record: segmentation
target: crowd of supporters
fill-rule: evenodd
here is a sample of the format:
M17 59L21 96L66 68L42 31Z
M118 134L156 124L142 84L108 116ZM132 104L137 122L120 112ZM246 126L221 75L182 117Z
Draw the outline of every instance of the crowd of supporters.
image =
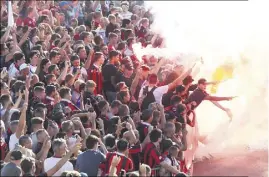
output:
M194 127L196 122L194 109L205 99L215 101L233 99L229 97L212 97L205 92L207 83L205 79L201 79L195 84L191 75L192 69L187 69L182 66L176 65L170 60L153 56L144 56L138 59L131 46L136 43L141 43L143 47L150 45L154 47L163 47L163 41L158 35L151 32L150 27L154 20L150 11L145 9L142 1L50 1L46 0L12 1L13 14L16 26L8 26L8 4L6 0L1 0L1 48L0 52L1 72L1 176L133 176L182 176L191 175L192 167L185 164L184 153L188 147L186 138L188 134L186 127Z

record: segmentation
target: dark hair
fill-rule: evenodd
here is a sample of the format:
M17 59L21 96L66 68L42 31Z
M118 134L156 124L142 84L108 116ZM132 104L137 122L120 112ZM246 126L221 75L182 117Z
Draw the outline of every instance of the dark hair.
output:
M5 95L1 95L0 99L0 103L3 105L7 105L6 104L10 99L10 95L6 94Z
M19 120L20 118L21 112L19 111L14 111L11 115L10 122L13 121Z
M91 135L93 135L99 138L101 138L101 134L99 130L95 129L94 129L92 130L91 131Z
M40 117L44 116L44 108L39 107L35 109L34 112L34 116L36 117Z
M108 105L108 102L105 100L103 100L99 102L98 105L99 110L101 111L105 108L104 107Z
M41 69L44 69L44 66L51 61L48 59L43 59L40 64Z
M56 91L56 86L52 85L48 85L47 84L46 89L45 91L47 96L49 96L54 92Z
M50 80L54 77L57 77L53 74L47 74L45 77L45 82L48 84Z
M131 37L130 36L127 40L127 44L129 47L131 43L132 45L132 43L135 38Z
M126 82L120 82L116 84L116 92L120 92L121 89L125 83Z
M32 58L34 55L39 54L41 53L37 50L32 50L29 55L29 58Z
M24 157L20 164L21 168L24 173L24 174L28 175L26 174L30 174L34 164L35 164L35 159L31 157Z
M131 101L130 101L129 105L130 113L131 115L136 112L140 111L139 104L137 101L133 100Z
M130 34L134 33L133 32L133 30L131 29L125 29L124 32L124 40L128 40L126 39L130 38Z
M131 16L131 20L137 20L138 19L138 15L134 14Z
M53 33L55 34L52 34L51 39L51 41L53 41L57 39L58 37L60 40L61 36L61 35L57 33Z
M141 120L146 121L148 121L153 115L153 111L150 109L146 109L142 112L141 119Z
M21 87L25 85L25 82L19 80L15 81L15 82L12 86L12 91L15 93L19 92L21 89Z
M116 143L116 139L115 136L114 136L111 134L107 134L104 138L104 143L106 147L113 148L114 147Z
M122 28L126 28L127 25L131 23L131 20L129 19L123 19L122 22Z
M162 131L159 129L153 129L150 133L150 141L154 143L158 141L160 137L161 139L162 136Z
M36 50L40 52L42 50L42 46L40 44L36 44L32 49L32 50Z
M37 21L37 25L39 25L41 22L42 24L45 19L48 19L48 15L43 15L39 16L39 17Z
M127 42L123 41L119 43L118 44L117 50L121 51L121 50L125 49L126 43Z
M51 73L56 69L57 65L55 64L53 64L49 66L48 71L49 74L53 74Z
M21 136L19 139L19 145L24 146L25 146L28 140L31 139L28 135L23 135L25 136Z
M123 152L127 150L129 145L128 141L124 139L120 139L119 141L118 139L117 145L117 149L119 152Z
M24 56L25 55L21 52L15 52L13 56L14 61L15 63L22 59Z
M111 107L112 108L119 107L122 103L118 100L114 100L113 102L112 100Z
M103 57L103 53L101 52L97 52L94 54L93 61L94 62L96 62L102 55Z
M81 49L84 49L85 47L81 45L82 46L77 47L76 53L79 53Z
M129 115L130 114L128 105L124 104L121 104L119 107L118 111L118 115L121 117L124 117Z
M113 38L118 37L118 35L116 33L112 32L110 32L108 38L109 40Z
M67 94L71 92L71 89L67 87L62 87L61 89L60 87L59 93L61 98L64 98Z
M86 37L90 35L90 33L86 31L82 31L84 32L81 32L79 36L80 40L84 40Z
M93 149L96 144L97 144L99 140L97 139L99 138L93 135L89 135L86 139L86 147L89 149Z
M43 124L44 120L42 118L38 117L33 117L31 120L31 124L34 125L38 125Z
M34 92L41 92L45 91L45 88L41 86L35 86L34 88Z
M52 58L58 56L56 55L60 55L60 53L59 52L55 50L51 50L50 55L49 53L49 57L50 61Z
M172 97L170 102L172 106L173 105L177 103L180 103L182 101L180 97L176 95L172 96Z
M79 60L80 59L78 55L76 54L72 54L72 56L70 58L71 62L76 61L74 60Z
M165 151L169 150L169 148L173 145L173 141L170 139L163 139L160 144L160 148L162 153L167 152Z
M121 53L117 52L119 51L113 50L109 52L109 59L113 58L111 57L116 57L117 56Z
M125 98L128 94L128 91L121 91L117 93L117 100L122 101L120 102L124 103L124 96Z
M101 45L102 37L103 36L97 35L94 37L94 42L97 46Z

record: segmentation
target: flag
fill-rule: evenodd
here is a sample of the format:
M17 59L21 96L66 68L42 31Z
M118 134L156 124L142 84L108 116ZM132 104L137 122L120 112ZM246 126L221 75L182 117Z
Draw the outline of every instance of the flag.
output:
M11 1L8 1L8 26L13 27L14 25L14 20L12 6Z

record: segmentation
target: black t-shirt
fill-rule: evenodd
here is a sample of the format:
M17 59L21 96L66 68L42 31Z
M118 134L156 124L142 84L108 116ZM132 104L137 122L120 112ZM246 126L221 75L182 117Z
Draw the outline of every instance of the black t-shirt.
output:
M109 23L106 28L105 34L108 39L109 33L110 33L114 31L117 27L117 25L110 23Z
M206 91L201 90L201 89L198 88L192 92L189 96L186 101L186 103L190 103L194 101L196 102L196 106L191 109L195 109L205 98L205 97L209 95Z
M132 84L133 79L132 75L130 78L126 78L123 74L123 73L119 71L116 75L115 80L116 83L123 82L125 82L126 86L130 88Z
M167 93L163 95L162 99L162 103L165 108L171 105L170 103L171 99L174 94L173 91L171 91L167 92Z
M104 82L103 87L105 91L109 91L114 92L116 91L114 86L111 82L111 77L116 76L118 70L117 69L115 65L111 64L108 64L104 66L102 71L103 79L104 77Z

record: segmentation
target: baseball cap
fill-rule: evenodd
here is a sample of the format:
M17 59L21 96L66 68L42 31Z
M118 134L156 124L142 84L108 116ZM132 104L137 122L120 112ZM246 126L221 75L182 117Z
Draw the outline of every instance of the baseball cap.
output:
M24 68L25 69L30 67L25 63L24 63L20 65L19 69L21 72Z
M202 78L198 80L198 84L207 84L207 80L203 78Z
M22 152L18 150L15 150L11 152L10 157L11 160L20 160L24 157L23 156Z

